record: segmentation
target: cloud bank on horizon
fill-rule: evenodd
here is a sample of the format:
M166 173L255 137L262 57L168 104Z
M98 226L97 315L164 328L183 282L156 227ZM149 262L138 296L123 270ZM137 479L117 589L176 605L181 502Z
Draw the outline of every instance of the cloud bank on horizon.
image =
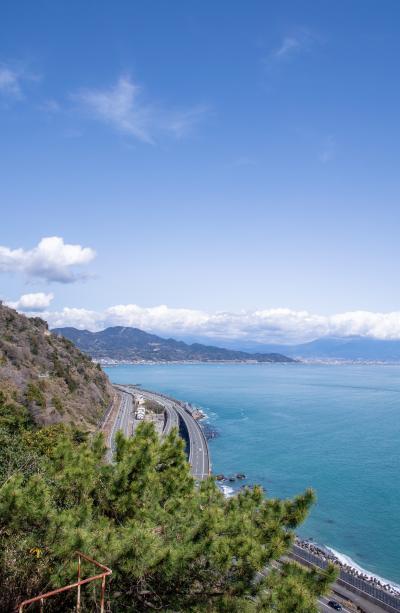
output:
M118 305L112 306L103 311L66 307L59 311L51 311L47 309L53 296L49 294L29 294L21 297L17 302L8 304L27 313L42 311L41 316L48 321L50 328L70 326L95 331L111 326L123 326L136 327L156 334L181 337L194 337L227 340L237 340L264 343L294 343L307 341L326 336L336 336L343 337L356 335L388 340L400 339L400 312L380 313L365 311L355 311L330 315L320 315L307 312L281 308L236 312L223 312L209 313L200 310L180 308L170 308L165 305L153 307L143 307L133 304Z
M42 292L22 294L16 301L7 300L6 304L29 315L40 313L52 328L69 326L96 331L112 326L135 327L161 335L219 340L236 340L263 343L297 343L327 336L362 336L383 339L400 339L400 311L390 312L352 311L330 315L321 315L302 310L295 310L288 308L276 308L249 310L237 312L229 311L208 312L203 310L184 308L171 308L166 305L143 307L136 304L120 304L111 306L102 311L66 306L59 310L50 308L55 294ZM72 283L88 275L75 272L75 267L89 264L97 254L92 248L64 242L64 238L54 236L41 239L36 247L28 249L0 246L0 272L22 274L29 280L40 280L46 283Z

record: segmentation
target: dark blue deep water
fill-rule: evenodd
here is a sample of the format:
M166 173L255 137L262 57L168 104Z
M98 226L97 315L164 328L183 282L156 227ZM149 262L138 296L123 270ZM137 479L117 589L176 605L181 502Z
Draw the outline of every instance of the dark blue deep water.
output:
M219 431L220 436L209 442L214 473L228 474L243 472L248 476L246 483L261 483L271 496L289 497L310 486L316 490L318 501L306 523L299 531L302 536L313 539L349 556L361 566L379 575L400 583L400 366L362 365L208 365L121 365L106 369L113 382L139 384L197 405L206 411L209 423Z

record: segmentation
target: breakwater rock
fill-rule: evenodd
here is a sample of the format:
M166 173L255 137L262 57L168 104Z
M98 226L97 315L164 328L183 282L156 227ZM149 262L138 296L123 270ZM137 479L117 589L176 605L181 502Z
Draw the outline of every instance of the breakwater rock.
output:
M223 482L225 481L234 482L237 480L242 480L246 479L246 475L243 473L237 473L237 474L226 476L223 474L217 474L215 478L216 478L217 481Z
M208 440L214 439L220 436L219 432L213 427L206 423L202 425L202 427L203 431L206 438Z

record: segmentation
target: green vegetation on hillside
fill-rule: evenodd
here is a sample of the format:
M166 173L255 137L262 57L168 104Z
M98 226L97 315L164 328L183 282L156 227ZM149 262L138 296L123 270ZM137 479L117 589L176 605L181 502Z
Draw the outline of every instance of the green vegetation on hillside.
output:
M159 414L164 413L164 407L160 404L152 399L146 398L144 401L144 405L147 410L154 413Z
M315 601L318 594L325 592L336 572L331 568L325 573L311 573L293 564L283 566L281 573L273 572L260 581L255 581L256 573L272 560L287 552L293 537L293 529L304 520L313 501L313 494L309 491L290 501L266 499L261 488L246 489L233 498L225 499L211 478L197 486L190 475L182 441L175 431L161 441L150 423L141 423L133 439L118 438L115 462L107 465L104 460L104 447L101 435L87 436L75 429L61 424L40 429L32 422L28 411L14 406L2 395L0 401L0 611L10 611L22 599L76 580L76 561L73 557L74 550L79 549L113 569L106 597L111 611L229 612L252 613L263 611L309 613L316 611ZM48 604L46 610L73 610L72 595L66 593L58 600ZM84 610L95 611L93 590L84 588Z
M39 318L28 318L5 306L0 303L0 389L10 401L28 409L35 422L41 425L47 425L62 422L81 425L85 429L94 430L110 401L112 391L111 386L105 374L88 356L77 349L70 340L56 336L49 331L46 322Z

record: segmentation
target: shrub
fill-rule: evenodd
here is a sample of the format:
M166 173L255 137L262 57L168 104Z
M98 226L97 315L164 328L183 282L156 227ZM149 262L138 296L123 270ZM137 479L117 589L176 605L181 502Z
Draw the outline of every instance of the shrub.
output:
M65 412L62 402L60 398L56 396L53 396L52 401L52 403L55 408L60 414L64 414Z
M224 498L212 477L196 485L189 472L183 443L175 430L161 441L151 424L143 422L129 440L118 434L116 452L113 464L105 464L103 439L100 435L78 445L64 427L56 426L29 435L34 450L44 452L46 460L33 475L14 474L0 489L0 610L11 610L25 597L38 594L43 590L67 584L75 580L77 567L72 553L78 548L113 569L107 609L115 612L159 610L181 612L257 613L261 611L283 613L317 613L316 597L327 591L336 574L332 566L326 571L309 571L294 564L285 564L282 575L273 572L255 583L254 577L265 565L287 553L293 540L293 531L305 518L314 498L311 491L286 501L265 498L261 487L248 488L228 499ZM87 610L95 610L91 590L85 590ZM68 595L64 595L56 610L69 610Z
M27 387L26 397L29 404L33 402L40 406L42 409L46 409L46 398L39 386L33 383L29 383Z

